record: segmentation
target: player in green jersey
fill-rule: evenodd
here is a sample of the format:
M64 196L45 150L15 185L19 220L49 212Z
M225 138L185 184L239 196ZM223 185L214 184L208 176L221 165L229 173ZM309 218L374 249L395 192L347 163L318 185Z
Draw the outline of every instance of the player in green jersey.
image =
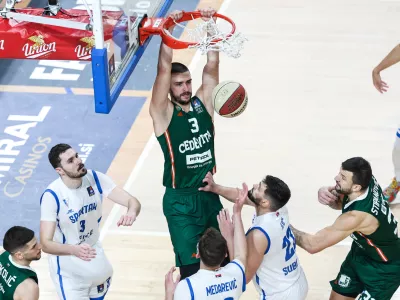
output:
M215 51L208 52L206 65L203 70L202 84L193 97L192 92L192 80L190 72L186 66L180 63L172 63L173 50L161 42L158 64L157 76L154 84L150 106L150 114L153 120L154 131L164 155L164 163L163 184L166 188L163 200L163 211L167 221L175 255L176 266L180 268L181 280L196 273L200 267L200 260L196 257L198 240L207 228L212 227L218 229L217 215L222 208L219 196L213 193L198 191L207 172L215 173L214 130L213 122L214 110L212 99L212 91L219 82L219 54ZM208 20L216 11L212 9L204 9L200 11L204 20ZM182 16L182 12L176 11L169 16L178 21ZM171 33L174 28L170 28Z
M7 231L3 240L3 248L6 250L0 254L0 299L5 300L39 300L39 294L38 279L35 271L30 266L30 262L41 259L41 247L36 239L33 231L27 228L19 226L14 226Z
M400 190L400 128L398 128L395 140L392 151L392 161L393 163L395 176L393 178L389 186L386 187L383 192L385 198L389 203L393 203L396 199L397 195ZM373 83L376 89L382 94L387 91L389 87L388 87L387 83L382 80L380 73L391 66L400 62L400 44L397 44L387 55L373 70L372 75Z
M330 300L337 300L354 299L360 294L360 300L389 300L400 285L400 240L398 233L397 222L390 209L388 202L384 200L382 190L373 175L369 162L360 157L354 157L343 162L339 173L335 178L336 186L321 188L318 193L320 202L334 209L342 210L342 214L337 218L333 225L327 227L314 234L308 234L300 231L291 226L298 246L313 254L338 243L350 235L353 240L351 249L341 267L336 279L331 281L332 290Z

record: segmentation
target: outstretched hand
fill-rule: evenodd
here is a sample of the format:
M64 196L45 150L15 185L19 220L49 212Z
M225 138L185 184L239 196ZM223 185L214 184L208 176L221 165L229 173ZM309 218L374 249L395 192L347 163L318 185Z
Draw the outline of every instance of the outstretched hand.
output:
M216 185L214 181L213 176L211 172L207 172L207 173L204 179L203 178L203 183L207 184L203 187L201 187L197 190L209 192L214 192L215 185Z
M217 216L217 219L222 236L228 241L233 240L234 232L234 227L228 210L224 209L223 208Z
M387 91L389 87L388 86L386 82L382 81L380 74L375 68L372 73L373 83L376 89L381 93L383 93Z
M248 195L248 187L245 182L242 185L243 189L239 190L239 194L236 200L233 208L233 212L235 213L240 214L244 204L246 202Z
M181 277L178 273L176 280L177 281L174 281L173 276L173 274L176 269L175 267L172 267L165 276L165 291L166 299L173 299L173 296L176 288L180 280L180 276Z

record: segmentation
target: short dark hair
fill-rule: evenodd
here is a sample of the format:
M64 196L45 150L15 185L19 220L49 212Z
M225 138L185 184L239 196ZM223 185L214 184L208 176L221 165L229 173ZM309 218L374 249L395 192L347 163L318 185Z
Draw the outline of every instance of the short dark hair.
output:
M288 186L285 182L278 178L270 175L267 175L263 181L263 182L267 187L264 193L270 202L270 208L272 211L276 211L286 205L289 200L291 196L291 192Z
M176 74L188 72L190 70L184 64L177 62L173 62L171 65L171 74Z
M50 163L53 167L54 169L59 167L61 166L60 163L61 162L60 155L69 149L72 148L70 145L61 143L52 147L48 155L48 158Z
M198 247L200 257L202 261L206 266L211 267L220 266L224 259L228 251L227 243L225 239L219 231L211 227L206 230L202 236L199 241Z
M6 233L3 240L3 248L10 253L13 254L22 248L30 241L34 238L35 234L33 233L35 232L30 229L25 227L19 226L14 226L9 229Z
M342 169L353 173L353 177L352 180L354 184L362 185L361 186L362 190L365 190L369 185L372 179L372 169L370 164L368 161L361 157L355 157L345 160L347 161L342 162Z

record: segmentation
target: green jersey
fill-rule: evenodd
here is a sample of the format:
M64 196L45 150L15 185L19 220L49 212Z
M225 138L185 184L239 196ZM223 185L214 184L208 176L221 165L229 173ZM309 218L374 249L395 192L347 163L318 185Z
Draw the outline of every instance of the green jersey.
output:
M378 220L379 226L375 232L369 235L362 234L361 232L354 232L351 236L353 239L352 249L357 250L362 253L377 261L381 261L386 262L394 260L400 260L400 239L398 236L398 231L397 222L389 207L388 202L383 199L382 189L381 188L374 177L373 177L366 192L362 195L351 202L347 202L348 196L344 197L342 211L343 213L351 211L361 211L372 215Z
M171 188L195 188L200 187L205 176L210 171L215 173L214 136L214 128L212 119L200 99L195 96L191 100L190 111L186 113L179 105L174 104L174 109L171 121L166 131L162 135L157 138L164 154L164 163L163 186Z
M19 284L21 284L25 279L32 278L38 284L38 279L35 271L33 271L30 267L20 266L12 262L10 254L6 251L0 255L0 300L10 300L14 299L14 293Z

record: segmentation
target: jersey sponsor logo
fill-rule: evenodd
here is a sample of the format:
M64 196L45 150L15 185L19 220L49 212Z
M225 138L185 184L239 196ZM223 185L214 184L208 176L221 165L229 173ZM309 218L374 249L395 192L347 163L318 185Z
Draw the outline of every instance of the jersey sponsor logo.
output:
M96 194L95 193L95 192L93 188L91 187L93 186L89 186L87 189L88 193L90 197Z
M237 287L236 279L233 280L228 282L213 285L206 287L207 296L212 295L213 295L229 291L236 289Z
M370 296L372 295L366 290L364 290L361 294L359 299L374 300L376 299Z
M199 100L198 99L196 99L192 101L193 105L193 106L196 112L199 114L203 112L203 108L202 108Z
M12 283L15 282L15 281L17 277L12 275L8 273L8 270L0 263L0 275L2 279L3 279L5 283L8 287L12 287Z
M345 288L349 287L351 280L352 279L348 276L344 274L341 274L338 282L338 285Z
M204 145L210 142L212 138L211 134L207 129L207 132L203 134L200 134L199 137L193 137L193 139L182 142L179 146L179 152L183 154L187 151L193 151L193 150L202 148Z
M198 154L187 155L186 157L186 161L187 165L191 165L205 162L212 159L211 150L207 150L206 152Z
M298 263L297 258L295 262L294 262L288 266L283 268L282 270L285 276L286 276L290 273L294 271L298 268Z
M77 213L75 213L69 217L72 223L76 223L81 216L86 214L97 209L97 204L95 203L91 203L91 204L83 206Z
M5 42L4 40L0 40L0 50L4 50L4 46Z

